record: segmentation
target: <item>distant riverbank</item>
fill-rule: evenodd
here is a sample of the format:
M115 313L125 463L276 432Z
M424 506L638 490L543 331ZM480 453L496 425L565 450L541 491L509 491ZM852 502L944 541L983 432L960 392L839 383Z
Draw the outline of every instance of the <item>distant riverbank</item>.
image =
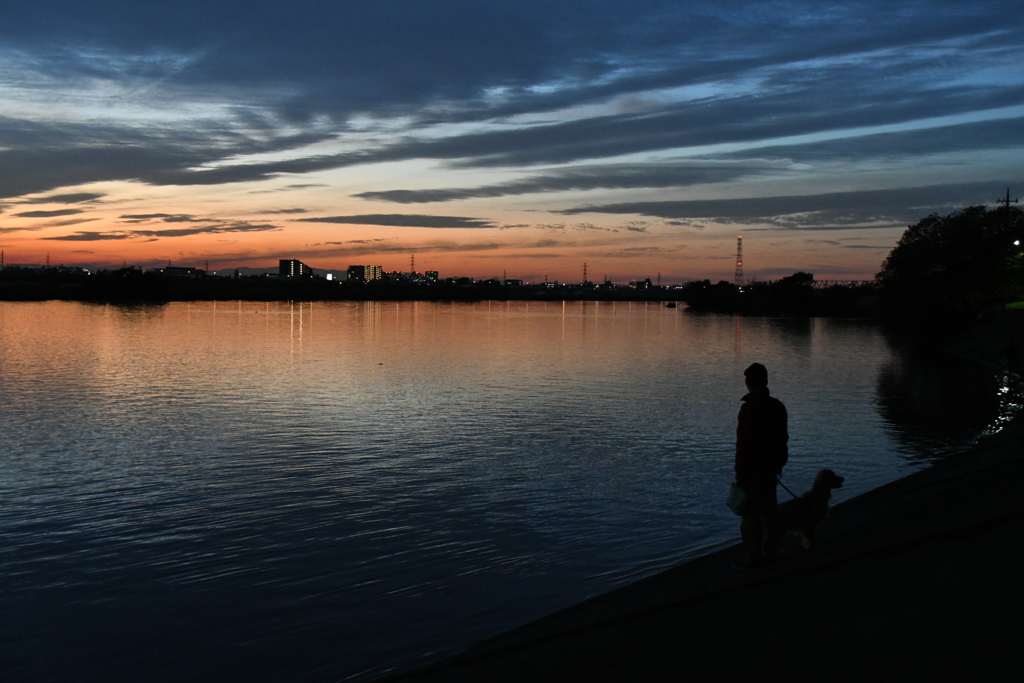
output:
M56 300L131 304L179 301L642 301L686 306L698 312L796 317L871 317L875 313L877 298L873 285L862 283L815 283L809 274L798 274L770 283L754 283L741 287L725 282L694 281L683 285L662 285L646 280L622 284L603 282L525 284L518 280L455 278L431 281L417 274L392 273L380 280L366 282L330 280L322 277L284 278L270 275L250 276L172 276L132 267L88 273L79 269L6 269L0 272L0 301L35 301Z
M586 283L574 284L551 283L527 284L497 280L475 280L471 278L455 278L428 282L399 277L367 282L346 282L318 277L300 278L280 278L276 276L252 276L230 277L211 276L189 277L168 276L135 268L124 268L113 271L101 271L93 274L55 269L0 271L0 301L34 301L57 300L115 303L164 303L174 301L479 301L489 300L510 301L654 301L674 303L680 301L680 287L655 285L648 280L623 285Z

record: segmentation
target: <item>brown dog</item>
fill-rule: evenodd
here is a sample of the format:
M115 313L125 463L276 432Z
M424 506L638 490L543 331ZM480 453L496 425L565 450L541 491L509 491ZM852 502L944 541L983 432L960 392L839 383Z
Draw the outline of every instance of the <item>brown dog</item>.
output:
M780 534L790 533L800 537L804 548L811 548L815 539L815 531L829 515L831 493L832 489L841 487L844 480L829 469L823 469L817 473L811 491L803 494L800 498L787 501L777 505L777 517Z

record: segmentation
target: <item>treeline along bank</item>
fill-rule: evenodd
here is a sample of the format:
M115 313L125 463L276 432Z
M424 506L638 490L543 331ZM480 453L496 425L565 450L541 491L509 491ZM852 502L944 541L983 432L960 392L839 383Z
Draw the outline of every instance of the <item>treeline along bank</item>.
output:
M436 272L383 273L378 265L350 267L345 280L319 276L298 260L282 260L278 274L241 275L237 270L225 276L190 268L144 269L125 267L91 273L81 268L8 266L0 270L0 300L69 300L121 303L155 303L173 301L218 300L284 301L387 300L469 301L494 300L685 302L691 310L759 315L868 317L965 322L994 307L1003 312L1024 307L1024 212L1008 204L994 209L976 205L942 216L933 214L908 227L873 280L837 282L817 280L812 273L798 272L771 282L732 283L725 281L696 280L682 285L657 286L648 279L622 285L607 282L525 284L521 280L456 278L439 279Z

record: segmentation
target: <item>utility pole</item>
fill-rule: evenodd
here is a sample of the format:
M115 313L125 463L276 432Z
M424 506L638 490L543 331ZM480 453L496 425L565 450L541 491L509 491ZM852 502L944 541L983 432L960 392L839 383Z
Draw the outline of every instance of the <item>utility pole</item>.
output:
M1010 226L1010 214L1009 209L1011 203L1018 203L1018 198L1011 200L1010 197L1009 188L1007 188L1005 198L1001 198L995 201L998 204L1003 204L1006 209L1006 214L1007 228L1011 227Z
M583 283L587 283L587 269L588 267L586 261L583 265Z
M1006 227L1008 233L1011 227L1011 215L1009 210L1011 203L1018 203L1018 198L1011 200L1010 197L1009 188L1007 188L1005 198L996 199L996 204L1004 204L1006 211ZM1003 320L1005 316L1007 294L1006 290L1008 286L1004 279L1002 302L1002 306L1000 312L1000 320ZM1005 277L1009 277L1008 272ZM1006 269L1005 264L1003 269Z
M1008 197L1010 196L1009 188L1007 188L1005 198L1001 198L995 201L997 202L995 203L1004 204L1008 211L1010 203L1018 203L1018 197L1012 200Z
M413 253L410 258L410 271L411 273L415 273L415 256Z

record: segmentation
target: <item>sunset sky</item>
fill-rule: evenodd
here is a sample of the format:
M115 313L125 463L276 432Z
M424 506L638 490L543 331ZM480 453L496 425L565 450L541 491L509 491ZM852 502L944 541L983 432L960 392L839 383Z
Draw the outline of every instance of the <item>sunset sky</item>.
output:
M0 21L0 245L6 262L118 266L275 267L279 258L297 258L324 270L366 263L392 270L439 270L441 275L578 281L587 262L590 278L732 279L737 235L744 235L745 276L767 280L802 269L822 279L870 279L909 222L1024 191L1024 9L1019 1L686 2L518 0L514 2L408 0L198 2L43 1L7 3Z

